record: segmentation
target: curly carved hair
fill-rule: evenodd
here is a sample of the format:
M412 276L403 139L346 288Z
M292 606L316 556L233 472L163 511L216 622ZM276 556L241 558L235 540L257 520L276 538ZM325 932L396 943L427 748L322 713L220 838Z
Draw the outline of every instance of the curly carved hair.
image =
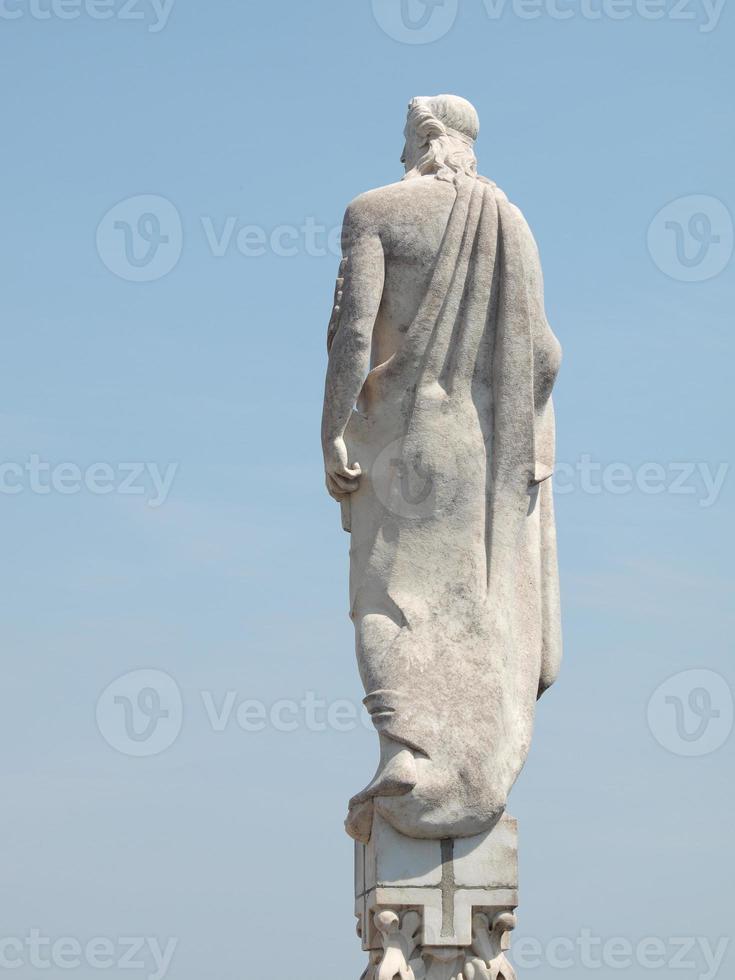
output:
M412 127L421 148L425 150L414 167L405 175L404 179L433 174L439 179L451 182L459 172L471 176L477 176L477 162L473 147L479 131L479 119L475 108L465 99L451 95L440 95L433 97L420 97L413 99L409 105L408 126Z

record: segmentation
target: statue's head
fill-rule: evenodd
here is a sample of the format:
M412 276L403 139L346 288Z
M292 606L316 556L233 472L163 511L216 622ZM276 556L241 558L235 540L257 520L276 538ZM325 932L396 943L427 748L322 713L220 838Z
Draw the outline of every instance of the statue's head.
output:
M405 134L406 141L401 160L405 167L406 175L404 179L432 174L441 179L452 181L457 173L476 175L477 163L474 151L474 144L479 131L479 120L477 112L469 101L455 95L437 95L439 96L414 98L409 105Z

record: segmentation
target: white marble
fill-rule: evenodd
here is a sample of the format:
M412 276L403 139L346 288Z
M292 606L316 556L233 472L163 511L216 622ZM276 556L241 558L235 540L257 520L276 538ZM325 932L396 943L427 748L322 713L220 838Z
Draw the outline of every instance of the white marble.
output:
M551 395L561 351L545 317L539 252L523 216L494 183L477 175L474 143L480 126L473 106L454 95L413 100L407 117L404 180L359 196L347 209L342 261L328 336L329 355L322 432L327 487L341 505L343 526L350 531L350 610L356 633L357 656L368 707L379 734L381 755L376 776L351 802L347 828L355 839L367 843L377 817L406 838L433 841L477 836L495 828L531 745L536 700L556 679L561 653L555 533L550 475L554 464L554 420ZM459 874L485 879L492 870L458 856ZM429 865L416 878L434 873Z
M376 814L369 844L355 844L355 911L363 947L372 957L367 977L376 980L393 980L394 975L406 980L442 976L447 964L454 975L485 977L485 972L511 980L512 970L504 954L508 947L510 933L514 927L517 902L517 822L505 814L495 828L475 837L440 841L409 839L392 829L380 814ZM468 962L476 974L467 973Z

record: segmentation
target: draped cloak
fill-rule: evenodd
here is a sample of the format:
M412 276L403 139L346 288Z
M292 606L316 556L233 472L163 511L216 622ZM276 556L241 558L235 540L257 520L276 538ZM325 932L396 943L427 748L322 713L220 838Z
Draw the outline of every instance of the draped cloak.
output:
M499 818L529 750L537 696L555 680L561 653L558 581L551 476L554 463L554 422L551 392L560 362L560 349L545 317L541 269L535 242L519 210L489 180L460 176L455 179L456 196L426 295L393 356L370 373L363 390L367 411L354 411L345 434L350 460L359 461L364 472L358 490L349 497L351 614L356 626L358 660L369 710L384 746L410 753L415 774L412 787L382 796L380 770L374 784L372 803L395 828L408 836L434 838L469 836L491 828Z

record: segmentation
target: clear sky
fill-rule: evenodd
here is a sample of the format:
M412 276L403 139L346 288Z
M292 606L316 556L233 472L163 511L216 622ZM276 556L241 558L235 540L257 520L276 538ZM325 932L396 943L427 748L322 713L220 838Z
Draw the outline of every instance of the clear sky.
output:
M542 701L531 758L510 802L521 829L520 977L569 977L732 976L735 951L707 967L732 925L733 473L730 395L733 389L733 10L705 0L451 0L432 9L415 0L276 2L177 0L2 0L2 409L1 424L3 661L0 953L19 979L62 972L74 980L106 975L177 980L358 977L365 965L352 921L351 843L341 829L347 800L373 773L377 740L357 718L360 690L347 611L347 540L322 481L319 429L326 332L338 259L332 246L344 207L358 192L399 178L405 108L411 96L453 91L474 101L481 116L480 165L525 212L539 243L546 276L548 316L566 351L557 397L560 469L557 498L567 660L559 683Z

